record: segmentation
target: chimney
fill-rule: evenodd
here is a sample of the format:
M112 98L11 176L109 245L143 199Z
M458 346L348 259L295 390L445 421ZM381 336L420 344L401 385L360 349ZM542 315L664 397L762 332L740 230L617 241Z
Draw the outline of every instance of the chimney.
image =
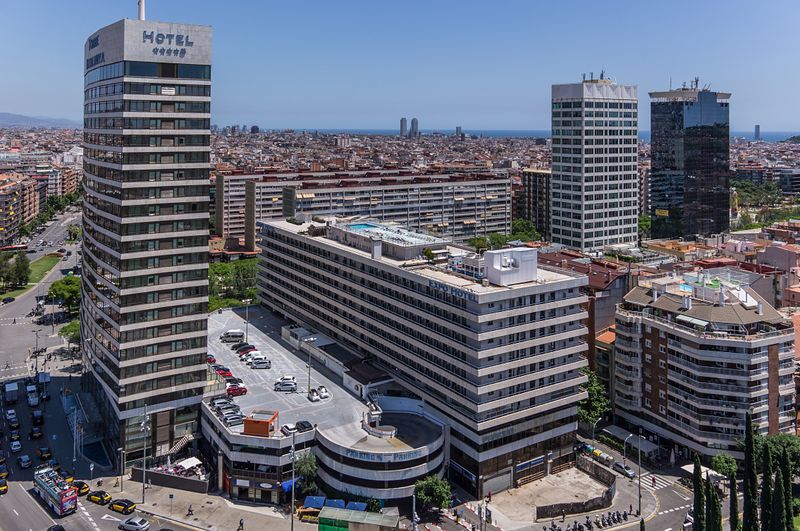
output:
M138 19L143 21L144 19L145 21L145 0L138 0Z
M763 315L763 304L760 302L758 302L757 307L757 314L759 315Z

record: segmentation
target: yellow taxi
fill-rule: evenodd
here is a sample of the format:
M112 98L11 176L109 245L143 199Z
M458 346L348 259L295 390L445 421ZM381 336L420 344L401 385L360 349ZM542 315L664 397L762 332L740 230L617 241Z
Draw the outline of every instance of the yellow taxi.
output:
M0 465L0 479L5 478L10 474L6 465Z
M90 492L87 496L87 500L91 501L98 504L103 505L108 504L111 500L111 496L107 492L102 490L97 490L99 491L94 491Z
M0 495L8 492L8 488L7 481L4 479L0 479Z
M132 514L136 507L136 503L130 500L126 499L116 499L111 502L109 506L111 510L127 515Z
M71 484L76 488L78 496L82 496L88 494L90 490L90 488L88 484L82 481L75 481Z

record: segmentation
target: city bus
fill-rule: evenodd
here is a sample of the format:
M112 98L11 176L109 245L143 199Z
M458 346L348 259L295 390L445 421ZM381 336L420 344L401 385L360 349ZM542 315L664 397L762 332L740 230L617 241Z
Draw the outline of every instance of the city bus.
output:
M55 514L60 517L75 512L77 508L77 503L78 497L76 488L66 481L60 474L50 467L41 467L34 472L34 491Z
M28 245L26 244L21 244L17 245L12 245L4 246L0 247L0 252L8 252L27 251L28 249Z

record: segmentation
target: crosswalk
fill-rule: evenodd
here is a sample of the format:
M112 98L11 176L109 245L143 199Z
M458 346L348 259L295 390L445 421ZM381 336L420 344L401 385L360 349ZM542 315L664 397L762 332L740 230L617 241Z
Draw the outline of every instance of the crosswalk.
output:
M641 479L642 481L642 488L646 489L652 492L660 489L672 486L674 482L670 480L663 478L658 475L644 474ZM638 481L638 477L632 480L634 481ZM655 476L655 481L652 480Z
M668 509L661 511L657 513L658 516L675 512L685 511L686 510L693 506L693 504L687 504L685 505Z

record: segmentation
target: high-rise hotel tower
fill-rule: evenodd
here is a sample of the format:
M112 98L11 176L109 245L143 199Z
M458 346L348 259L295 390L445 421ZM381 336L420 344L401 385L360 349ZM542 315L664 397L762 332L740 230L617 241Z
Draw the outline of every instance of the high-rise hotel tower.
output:
M618 244L636 244L638 227L638 110L637 87L633 85L620 85L602 78L586 80L580 83L552 85L552 171L550 196L551 202L551 240L582 251L602 251L606 246Z
M149 424L147 456L163 455L186 443L198 429L199 405L206 384L210 141L211 27L147 21L140 10L140 20L120 20L93 33L85 43L83 262L81 333L85 370L83 384L91 389L106 424L108 449L124 448L127 462L141 458L146 434L142 427L146 414Z

